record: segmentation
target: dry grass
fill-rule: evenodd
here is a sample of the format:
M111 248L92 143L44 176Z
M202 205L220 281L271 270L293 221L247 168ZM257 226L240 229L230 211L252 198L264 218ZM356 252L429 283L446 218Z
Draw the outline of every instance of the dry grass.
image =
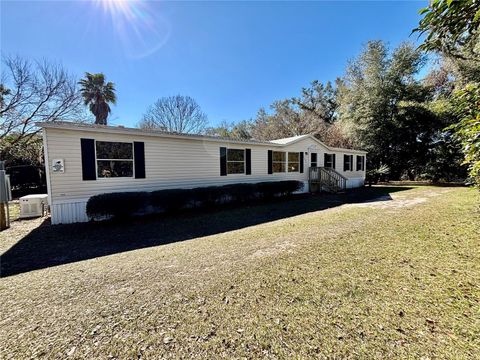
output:
M323 201L317 197L240 209L123 225L45 226L27 236L13 228L0 235L1 248L9 277L1 279L0 358L46 357L51 358L137 358L259 358L475 358L480 352L480 258L478 193L470 189L421 187L390 193L393 200L335 207L327 210L316 210L312 203ZM94 233L101 247L130 241L134 243L142 236L149 239L132 250L124 244L109 255L71 263L75 257L37 264L29 272L23 266L15 267L13 255L19 254L22 264L37 252L49 258L54 253L67 254L55 239L60 235L74 253L81 250L76 244L90 241ZM229 226L232 219L243 224L266 215L301 213L287 210L289 206L308 209L302 214L268 222L262 220L250 227ZM18 245L21 236L31 243ZM167 238L166 244L158 246L160 238ZM216 229L209 232L204 224ZM230 230L222 233L220 225ZM211 236L198 236L203 231ZM389 192L379 188L378 194Z
M10 220L12 222L18 220L20 213L20 207L18 201L12 201L14 202L9 202L9 206Z

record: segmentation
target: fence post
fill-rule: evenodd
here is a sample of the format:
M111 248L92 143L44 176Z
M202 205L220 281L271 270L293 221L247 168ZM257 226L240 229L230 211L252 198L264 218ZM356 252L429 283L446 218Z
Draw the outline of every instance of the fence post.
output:
M0 161L0 231L9 228L9 219L7 219L9 194L8 195L7 182L6 173L4 163L4 161Z

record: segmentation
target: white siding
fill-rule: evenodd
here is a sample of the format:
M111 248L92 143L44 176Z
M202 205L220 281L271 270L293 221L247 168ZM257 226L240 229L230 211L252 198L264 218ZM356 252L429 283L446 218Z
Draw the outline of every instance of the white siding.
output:
M241 144L208 140L167 138L157 136L122 134L51 128L47 128L45 138L48 151L48 159L64 159L65 173L52 173L50 163L48 167L50 183L49 193L52 212L52 223L65 223L87 221L85 210L86 201L93 195L110 192L125 191L149 191L168 188L188 188L244 182L276 181L289 179L304 181L307 185L310 162L310 154L305 152L314 151L318 153L319 166L323 166L324 151L330 152L322 145L310 138L303 139L293 144L281 147L258 144ZM125 178L103 178L95 180L83 181L82 172L80 138L91 138L101 141L121 141L125 142L140 141L145 142L145 179ZM228 148L251 148L251 157L252 175L239 174L220 176L220 158L219 149L222 145ZM268 150L283 151L304 152L304 173L285 173L267 174L268 166L267 162ZM348 178L364 180L364 172L348 171L343 173L343 153L336 151L336 170Z

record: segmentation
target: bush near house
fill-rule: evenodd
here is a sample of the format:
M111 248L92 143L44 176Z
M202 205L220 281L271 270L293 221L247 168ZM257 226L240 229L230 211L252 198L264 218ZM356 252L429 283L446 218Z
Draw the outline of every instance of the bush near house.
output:
M102 194L91 197L87 203L86 210L87 214L91 217L100 218L110 217L122 219L127 218L147 207L151 196L149 192L124 192L122 193L110 193Z
M120 192L95 195L88 200L86 210L89 217L93 219L112 218L118 218L122 219L146 212L160 212L173 213L189 207L206 208L221 204L229 203L233 204L244 203L258 199L270 200L277 197L288 196L295 192L303 189L303 182L292 180L288 181L235 184L220 186L203 187L191 189L169 189L150 192Z
M152 192L150 194L151 205L155 208L161 208L168 212L174 212L179 210L187 206L191 201L192 197L192 193L190 189L167 189L165 190L160 190Z
M225 195L234 203L244 203L254 199L258 196L258 189L257 184L233 184L224 186Z
M216 204L220 204L224 202L226 197L225 186L211 186L209 187L203 187L191 189L191 201L194 207L199 207L210 208L216 205Z

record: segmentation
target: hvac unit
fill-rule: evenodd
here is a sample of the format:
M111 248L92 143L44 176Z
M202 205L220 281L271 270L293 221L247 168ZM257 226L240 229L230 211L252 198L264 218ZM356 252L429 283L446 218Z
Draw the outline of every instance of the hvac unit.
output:
M43 216L44 213L47 208L48 204L48 194L35 194L31 195L24 196L19 199L20 207L20 218L27 218Z

